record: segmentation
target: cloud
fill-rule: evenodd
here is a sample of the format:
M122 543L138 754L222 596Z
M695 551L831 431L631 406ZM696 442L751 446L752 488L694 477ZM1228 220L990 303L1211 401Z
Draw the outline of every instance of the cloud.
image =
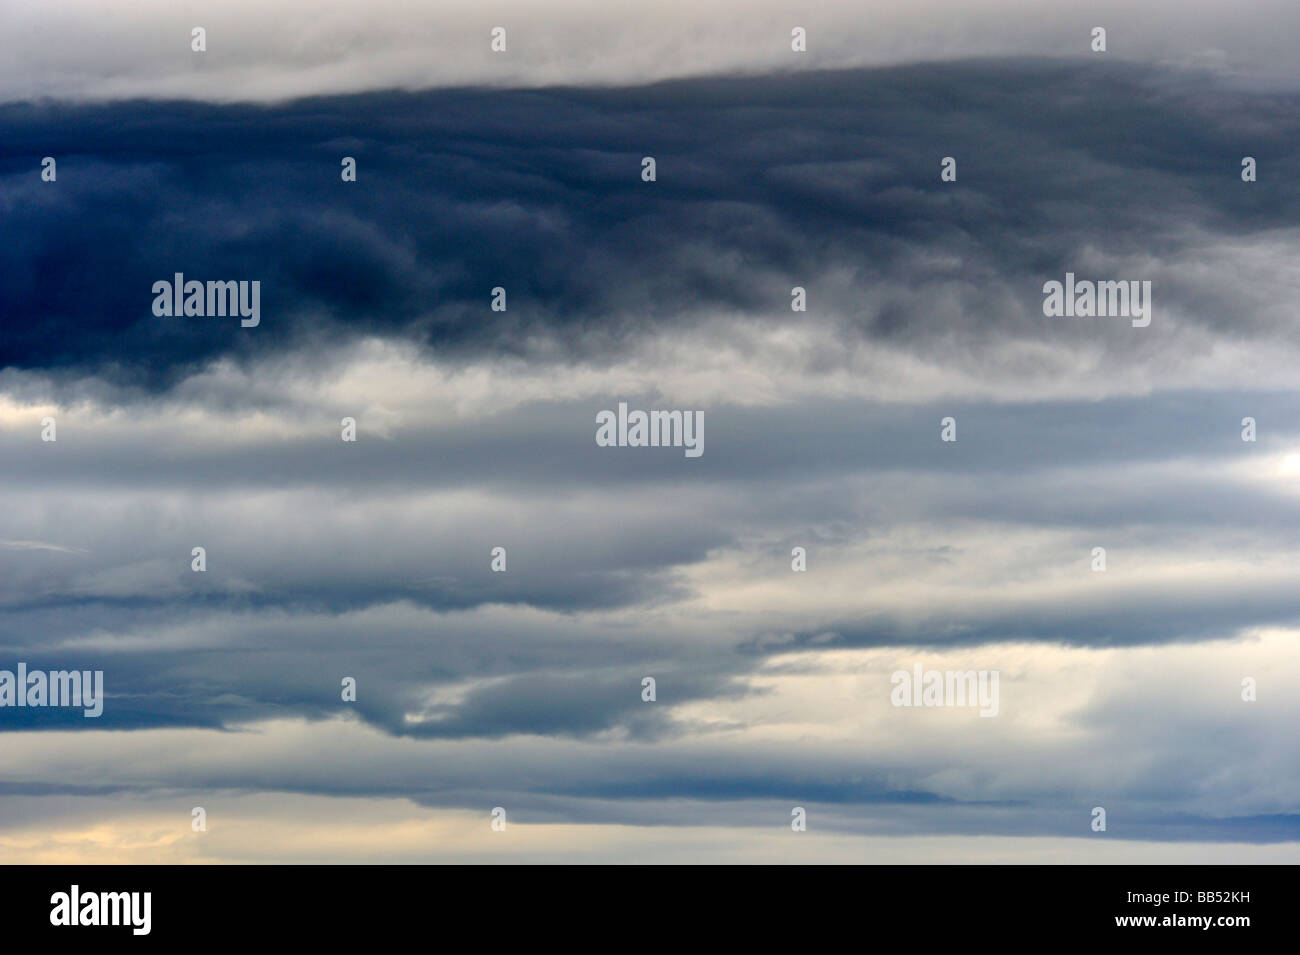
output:
M1203 77L1142 67L1021 62L946 64L736 80L709 79L622 90L450 91L310 100L274 108L168 103L3 108L0 122L9 132L0 198L16 227L4 253L3 311L22 317L0 347L0 367L92 372L114 382L165 389L225 356L237 362L373 337L397 339L444 355L603 364L674 331L707 340L735 332L771 350L789 324L791 287L807 288L806 341L789 375L849 372L884 352L935 375L928 387L1047 389L1104 373L1112 387L1140 391L1170 383L1285 387L1296 354L1288 331L1300 277L1292 255L1300 196L1293 179L1273 172L1296 160L1295 95L1238 92ZM1152 281L1155 323L1138 331L1123 321L1044 319L1041 286L1070 272ZM233 319L154 317L152 283L180 272L192 278L261 281L263 324L245 330ZM1241 155L1255 155L1267 172L1249 186L1237 177ZM37 174L41 155L62 156L59 181L42 184ZM939 158L959 157L959 183L939 182ZM340 156L358 157L359 182L339 181ZM658 182L639 180L642 155L659 159ZM489 309L492 288L508 290L508 312Z
M0 547L10 550L25 551L46 551L59 553L85 555L90 552L80 548L62 546L57 544L41 541L19 540L0 540Z
M520 824L761 827L779 824L792 805L808 805L819 830L909 836L937 833L1088 838L1091 807L1106 806L1115 838L1207 842L1295 842L1294 782L1270 769L1294 761L1294 741L1272 729L1293 720L1297 662L1290 630L1261 633L1253 643L1220 641L1188 650L1174 661L1157 648L1086 650L1002 644L940 652L900 649L803 653L773 660L749 679L761 692L682 700L665 695L659 702L693 725L691 733L651 739L602 735L561 738L525 730L490 740L386 735L344 716L308 722L283 719L244 724L240 732L216 734L202 729L156 729L113 735L92 731L10 735L2 763L5 778L15 799L43 785L53 795L95 796L76 780L94 778L100 797L115 791L172 791L183 805L205 805L214 817L239 794L272 793L403 798L422 806L479 810L502 804ZM915 663L937 669L999 668L1002 674L1000 715L989 721L963 709L899 709L889 705L889 673ZM1256 673L1270 689L1257 704L1244 704L1238 695L1240 673ZM559 684L542 682L511 697L510 706L524 709ZM379 689L363 678L358 685L362 697ZM1187 732L1197 733L1198 747L1180 746Z
M589 0L553 0L542 9L526 0L500 0L470 9L447 1L413 6L381 0L359 8L342 0L279 0L273 5L244 0L179 8L162 0L147 0L106 10L89 0L68 0L54 8L34 0L11 0L0 13L0 28L14 41L0 70L0 100L174 98L217 101L274 101L306 95L400 88L633 84L698 75L757 75L966 57L1037 56L1100 59L1090 49L1092 27L1108 28L1108 57L1213 70L1243 84L1294 87L1295 61L1293 6L1285 0L1256 0L1247 17L1212 0L1153 0L1138 6L1117 0L1091 4L1086 15L1047 0L920 0L902 7L884 0L826 0L794 10L776 0L719 0L706 8L677 0L648 7L603 5ZM508 30L507 52L492 53L489 32L499 25ZM791 30L798 25L807 29L807 53L791 52ZM191 30L207 29L207 52L191 51Z
M211 857L245 859L290 798L384 805L333 845L339 854L455 831L498 804L538 835L525 857L572 832L609 828L599 853L646 845L641 829L711 832L710 858L763 857L762 828L788 825L790 806L807 805L817 825L879 851L884 836L978 857L967 837L991 833L1022 859L1051 844L1082 860L1105 857L1086 836L1090 807L1107 806L1117 839L1183 842L1206 859L1228 845L1272 843L1282 857L1297 843L1294 725L1297 511L1295 183L1296 95L1149 63L1010 60L685 80L651 86L368 93L265 106L172 101L3 106L0 205L16 227L0 254L7 333L0 347L0 665L104 670L108 699L99 721L60 709L0 709L0 854L49 860L71 839L106 857L190 858L188 807L213 803L243 820ZM1151 279L1157 308L1151 327L1043 316L1041 283L1066 273ZM1000 717L890 707L888 673L915 665L1001 671ZM153 317L151 284L174 274L263 282L263 323ZM595 414L620 402L704 413L706 453L596 447ZM299 832L267 844L283 857L311 856ZM39 182L39 157L59 155L58 182ZM1260 182L1240 182L1239 159L1260 158ZM340 156L359 157L358 182L338 180ZM938 181L941 156L958 157L958 183ZM790 312L791 286L809 290L809 312ZM658 182L638 178L645 154L659 158ZM487 307L495 285L509 289L507 313ZM357 443L340 441L342 417L358 420ZM508 548L508 572L490 570L494 546ZM940 441L939 420L952 415L959 440ZM1258 703L1240 699L1246 676L1260 681ZM190 570L192 547L206 547L208 571ZM791 571L793 547L807 548L808 572ZM42 418L57 418L58 441L41 441ZM1258 419L1258 441L1241 441L1244 416ZM341 701L342 678L357 679L357 702ZM466 836L465 858L489 851Z

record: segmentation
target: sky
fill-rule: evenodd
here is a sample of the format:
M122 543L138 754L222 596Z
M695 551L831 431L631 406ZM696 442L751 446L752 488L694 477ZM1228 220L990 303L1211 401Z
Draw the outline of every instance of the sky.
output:
M6 1L0 32L0 670L102 670L104 710L0 706L0 862L1292 863L1300 859L1300 398L1294 371L1300 358L1300 76L1293 4L1095 4L1082 14L1044 3L597 5L591 4L120 3ZM1150 282L1151 323L1045 315L1044 283L1078 278ZM702 415L703 452L599 445L596 416L621 404ZM155 314L155 281L258 280L261 319ZM895 706L893 675L915 669L999 674L996 714L968 706Z

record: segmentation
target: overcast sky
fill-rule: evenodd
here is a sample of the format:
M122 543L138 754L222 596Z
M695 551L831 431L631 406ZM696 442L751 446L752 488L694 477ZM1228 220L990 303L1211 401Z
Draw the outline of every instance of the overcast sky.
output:
M636 13L572 4L405 10L391 4L9 4L0 13L0 210L0 667L103 669L107 698L98 721L64 709L0 708L0 859L7 861L1296 861L1299 856L1300 394L1296 393L1300 123L1292 5L1151 4L1066 15L1051 5L662 6ZM620 403L703 412L705 451L597 447L596 413ZM1066 276L1152 282L1153 322L1045 317L1042 284ZM890 673L914 668L1000 672L999 712L892 707ZM154 281L185 277L261 281L262 322L153 314ZM788 48L794 25L810 31L806 59ZM189 51L192 25L208 28L208 53ZM508 27L508 53L487 49L494 25ZM1088 50L1094 25L1108 27L1108 53ZM357 182L340 181L340 157L357 158ZM808 809L808 832L790 831L792 807ZM957 182L939 181L943 156L957 158ZM491 548L506 547L508 571L491 572ZM208 832L191 832L192 807L207 809ZM207 548L207 572L191 572L192 547ZM357 419L357 443L339 440L344 416ZM1241 181L1242 157L1257 159L1258 182ZM807 312L791 311L791 287L807 289ZM507 832L488 827L495 806L507 808ZM342 678L357 679L356 703L340 700Z

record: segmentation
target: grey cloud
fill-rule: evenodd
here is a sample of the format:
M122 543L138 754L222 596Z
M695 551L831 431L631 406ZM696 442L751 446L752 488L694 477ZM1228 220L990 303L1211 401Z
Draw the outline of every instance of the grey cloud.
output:
M1120 368L1197 348L1187 329L1225 335L1224 311L1236 305L1230 331L1235 340L1290 341L1286 310L1229 271L1207 282L1176 264L1203 253L1206 236L1267 237L1294 226L1300 198L1294 179L1275 172L1297 161L1295 96L1234 91L1206 77L1130 65L1029 62L930 65L733 80L693 80L622 90L452 91L309 100L268 109L161 103L0 108L7 146L0 168L4 199L19 224L0 264L19 279L0 292L4 313L42 317L18 322L0 350L0 366L93 369L118 380L163 387L221 354L241 359L362 333L395 335L450 353L544 355L537 343L556 340L572 355L606 356L649 334L723 311L765 326L789 314L789 287L809 286L812 306L801 319L993 373L1009 342L1030 341L1067 353L1079 340L1100 343ZM1042 282L1093 269L1154 281L1165 320L1141 336L1124 327L1042 319ZM263 284L263 324L252 333L217 319L157 319L150 312L152 282L178 271L200 278L258 278ZM339 148L351 138L363 173L355 185L338 182ZM63 156L59 183L41 184L36 172L41 155ZM1238 160L1248 152L1268 173L1247 188L1238 179ZM938 160L959 157L959 183L939 183ZM508 313L491 313L488 293L499 284L511 295ZM1284 284L1295 280L1285 259L1257 266ZM640 182L640 156L659 159L659 182Z

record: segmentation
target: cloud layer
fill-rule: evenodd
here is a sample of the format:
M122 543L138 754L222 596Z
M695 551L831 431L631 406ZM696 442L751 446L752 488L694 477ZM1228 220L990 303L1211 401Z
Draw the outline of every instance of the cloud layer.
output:
M1294 858L1298 824L1294 701L1298 698L1296 292L1296 97L1179 69L1119 63L1002 60L675 82L627 89L457 90L327 97L268 107L145 102L1 107L0 204L11 223L0 290L0 666L103 668L108 699L98 722L60 709L0 709L0 854L8 858L306 858L303 832L334 827L338 857L471 858L542 855L773 860L793 805L810 808L811 857L844 858L828 831L885 857L900 839L927 859L1107 857L1088 827L1092 806L1108 808L1114 840L1145 859ZM1041 285L1066 273L1153 281L1153 324L1044 317ZM595 415L619 403L704 412L705 453L595 446ZM152 282L174 274L263 282L263 323L152 315ZM1000 671L1000 714L891 707L890 673L914 667ZM502 851L463 833L501 804L527 836ZM218 842L187 842L193 805L208 807ZM275 822L300 803L313 809L292 833ZM939 182L939 159L957 157L958 182ZM1240 181L1241 156L1258 158L1259 182ZM339 181L343 155L358 157L357 183ZM39 180L44 155L58 157L57 182ZM808 312L789 310L794 285L808 290ZM357 419L358 442L340 441L341 418ZM492 287L508 289L508 311L489 309ZM644 155L658 159L658 181L640 180ZM192 547L207 548L207 572L191 571ZM489 568L495 546L508 549L506 573ZM339 699L346 676L358 680L355 704ZM794 547L807 550L808 572L791 571Z
M323 93L480 86L627 85L700 75L760 75L984 56L1092 57L1092 29L1108 30L1107 56L1136 62L1208 69L1247 86L1295 86L1299 24L1290 0L1255 0L1244 8L1206 0L1103 0L1080 10L1048 0L920 0L904 5L878 0L825 0L793 7L778 0L720 0L704 5L673 0L654 4L612 6L587 0L552 0L543 6L524 0L499 0L470 7L444 1L414 5L384 0L358 6L345 0L224 0L220 3L146 0L106 8L92 0L66 0L55 6L33 0L10 0L0 12L0 34L11 40L0 70L0 100L174 98L214 102L275 101ZM207 52L193 53L190 39L196 26L207 30ZM798 26L807 31L806 53L792 52L791 33ZM491 30L506 29L506 50L491 51Z

